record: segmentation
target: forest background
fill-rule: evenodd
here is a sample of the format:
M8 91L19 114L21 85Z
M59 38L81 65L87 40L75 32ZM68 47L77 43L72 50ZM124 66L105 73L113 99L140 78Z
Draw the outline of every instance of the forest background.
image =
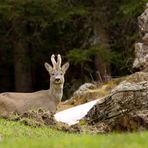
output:
M51 54L61 54L63 58L63 62L68 60L70 63L70 67L66 75L66 81L64 89L64 99L68 99L72 94L82 83L95 81L102 83L114 78L129 74L134 72L132 65L134 58L134 43L139 40L138 23L137 18L143 11L147 0L110 0L106 1L102 0L23 0L1 0L0 3L0 87L0 92L8 91L29 92L35 91L43 89L48 89L49 85L49 76L44 67L44 62L50 62L50 58Z

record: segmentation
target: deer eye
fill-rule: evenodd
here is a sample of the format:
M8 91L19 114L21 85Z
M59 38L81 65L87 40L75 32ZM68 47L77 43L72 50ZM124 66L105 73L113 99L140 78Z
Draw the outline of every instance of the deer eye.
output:
M62 75L63 75L62 71L61 74Z
M50 75L54 76L56 74L53 73Z

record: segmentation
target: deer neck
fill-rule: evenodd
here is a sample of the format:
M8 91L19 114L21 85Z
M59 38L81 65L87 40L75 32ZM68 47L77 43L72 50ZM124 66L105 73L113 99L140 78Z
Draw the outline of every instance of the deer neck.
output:
M57 106L58 102L59 104L61 100L63 95L63 84L57 84L59 85L54 84L50 84L49 94L50 100L53 100Z

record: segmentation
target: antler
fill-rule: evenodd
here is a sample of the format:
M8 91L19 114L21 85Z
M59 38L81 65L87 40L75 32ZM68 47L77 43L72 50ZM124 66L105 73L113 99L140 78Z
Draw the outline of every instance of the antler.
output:
M62 61L61 56L62 55L58 54L57 63L57 67L60 68L61 68L61 63Z
M51 59L52 65L53 63L53 68L56 69L56 65L55 56L56 55L52 54Z

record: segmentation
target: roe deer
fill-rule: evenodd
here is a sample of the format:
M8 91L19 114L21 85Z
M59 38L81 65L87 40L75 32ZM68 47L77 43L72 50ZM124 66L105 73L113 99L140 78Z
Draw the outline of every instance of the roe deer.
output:
M62 98L63 94L64 76L64 75L67 70L69 66L69 62L65 63L61 68L61 57L59 54L57 57L57 61L56 63L55 56L56 55L52 55L51 57L51 61L53 65L53 67L47 63L45 63L45 67L48 72L49 72L50 78L50 88L47 90L43 90L35 92L29 93L9 93L11 92L1 93L0 96L0 116L3 117L7 117L13 112L20 114L21 114L29 110L34 109L42 108L46 110L48 110L52 112L55 112L58 104L59 104Z

